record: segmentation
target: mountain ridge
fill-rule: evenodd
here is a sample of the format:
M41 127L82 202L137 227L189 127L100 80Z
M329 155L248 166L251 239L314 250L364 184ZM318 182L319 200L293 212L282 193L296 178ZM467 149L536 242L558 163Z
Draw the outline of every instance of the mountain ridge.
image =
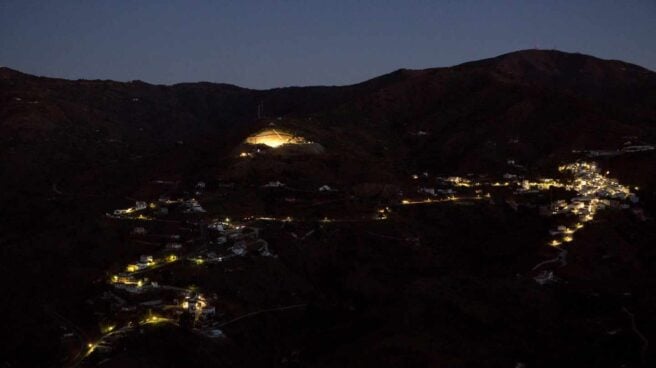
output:
M36 75L28 73L6 66L0 66L0 78L26 76L36 78L41 78L71 81L89 81L123 83L140 83L155 86L159 86L172 87L180 85L191 85L195 84L202 85L216 85L230 87L235 87L246 90L257 91L267 91L284 89L288 88L325 87L329 88L338 87L346 87L358 85L389 76L398 74L446 69L488 64L496 62L505 62L512 61L516 62L520 60L529 61L544 60L546 55L551 57L578 59L582 60L585 59L611 64L616 64L620 67L629 67L645 73L656 73L656 72L640 65L617 59L605 59L577 52L567 52L558 50L530 49L523 49L505 53L495 56L454 64L449 66L431 67L418 69L401 67L391 72L355 83L340 85L321 84L300 86L296 85L272 87L270 88L255 88L243 87L236 84L221 82L203 81L189 82L185 81L167 84L157 83L151 83L139 80L122 81L118 81L110 79L86 78L71 79L60 77L54 77L43 75Z
M584 157L580 150L618 150L627 145L656 144L656 74L642 68L585 56L551 51L527 50L454 66L419 70L401 69L349 86L288 87L260 91L209 82L155 85L137 81L70 80L32 76L6 68L0 70L0 202L4 216L0 216L3 288L8 296L4 314L8 335L1 354L13 366L48 366L60 360L61 323L47 312L54 309L75 320L74 314L92 315L91 298L104 288L112 267L156 250L135 233L137 226L152 226L158 246L169 242L156 233L179 234L168 219L147 224L102 216L140 201L157 202L161 196L197 198L212 216L267 215L288 207L303 209L299 214L323 219L322 206L336 213L371 205L393 220L361 223L286 223L270 225L272 249L280 250L282 273L255 258L239 258L247 268L207 273L229 283L232 297L280 289L287 273L310 286L309 312L293 325L308 333L286 344L289 326L272 314L250 331L226 330L232 342L204 365L212 366L238 356L271 363L284 352L321 367L346 362L433 357L436 364L483 362L490 366L544 361L543 366L600 362L617 352L638 357L628 324L618 322L608 326L596 323L624 315L619 306L628 301L627 290L637 296L630 306L648 335L653 325L653 225L629 210L609 211L590 232L583 231L570 255L567 281L554 288L535 285L530 266L555 256L556 248L546 246L546 232L557 224L538 216L536 206L512 210L514 196L467 201L433 207L422 202L404 209L400 194L426 198L439 177L483 178L490 183L510 172L534 180L556 176L557 166ZM594 159L623 184L639 188L642 216L656 214L656 150ZM270 148L242 144L251 134L274 127L314 142L312 152L301 146ZM188 337L175 335L171 350L153 339L153 351L177 354ZM256 296L251 310L266 310L280 301ZM200 214L191 214L178 224L192 235ZM125 352L151 364L139 348ZM539 206L551 200L552 190L540 194ZM193 348L181 356L203 359ZM581 306L594 305L598 320ZM286 185L280 188L263 188L279 181ZM318 193L322 202L305 201ZM103 363L124 367L118 359ZM496 343L483 338L492 332Z
M133 82L58 79L32 76L6 68L0 69L0 128L3 158L9 152L34 162L50 162L49 167L60 167L52 175L68 178L79 175L80 168L93 168L103 159L92 152L104 152L127 164L130 156L155 156L185 149L177 142L185 142L215 150L207 142L212 141L223 148L213 154L224 157L250 133L279 118L292 122L293 128L321 142L336 142L334 149L349 149L368 160L388 160L403 162L409 167L436 166L446 171L464 172L473 169L471 162L480 162L483 168L491 161L502 162L501 156L511 154L528 163L538 164L554 154L561 155L574 149L612 148L622 144L624 136L639 136L643 141L656 142L656 74L638 66L559 51L523 50L454 66L419 70L401 69L349 86L288 87L263 90L253 90L231 85L206 82L177 84L170 86ZM11 158L4 162L6 172L27 170ZM489 146L517 138L521 142L506 150ZM66 173L69 160L81 161L75 172ZM40 163L27 172L50 172ZM428 133L423 139L412 135L418 130ZM258 106L262 106L264 119L258 119Z

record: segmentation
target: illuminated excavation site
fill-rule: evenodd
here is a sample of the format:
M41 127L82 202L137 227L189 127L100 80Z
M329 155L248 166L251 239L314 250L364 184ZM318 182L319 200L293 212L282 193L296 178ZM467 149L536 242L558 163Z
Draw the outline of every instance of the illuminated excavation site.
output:
M256 134L251 136L246 139L246 143L254 145L265 145L269 147L276 148L284 145L291 144L301 144L310 143L303 138L278 129L268 129L261 131Z

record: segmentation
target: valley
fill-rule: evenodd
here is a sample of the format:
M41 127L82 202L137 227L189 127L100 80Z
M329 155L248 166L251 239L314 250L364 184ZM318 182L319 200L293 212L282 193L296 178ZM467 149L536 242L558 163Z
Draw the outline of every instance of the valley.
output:
M141 82L75 81L32 76L5 68L0 69L0 152L2 281L7 299L1 312L5 320L0 366L128 367L305 366L452 366L456 367L649 366L655 359L648 345L656 330L655 264L656 143L656 74L635 65L556 51L526 50L446 68L400 70L355 85L335 87L296 87L256 90L221 84L195 82L162 87Z

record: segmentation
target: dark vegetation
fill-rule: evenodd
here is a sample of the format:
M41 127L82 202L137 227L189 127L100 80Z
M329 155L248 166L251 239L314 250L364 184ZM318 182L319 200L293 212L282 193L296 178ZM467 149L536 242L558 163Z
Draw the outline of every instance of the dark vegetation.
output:
M85 314L85 302L103 288L108 269L143 252L126 245L127 238L102 217L105 212L131 204L135 198L156 198L162 193L152 189L151 180L179 181L182 187L203 179L210 185L235 181L237 188L208 202L217 213L282 212L280 199L250 195L243 189L278 179L296 187L315 189L326 182L356 196L346 206L326 210L329 215L343 208L356 212L369 203L386 204L397 185L421 170L444 175L475 173L503 174L508 157L526 165L527 174L548 175L558 163L572 159L572 149L617 149L625 142L656 144L656 74L639 66L576 54L530 50L448 68L401 70L353 86L286 88L258 91L227 85L203 83L156 86L140 82L72 81L31 76L0 67L0 284L3 290L0 366L55 367L68 352L62 345L59 315L87 327L96 322ZM471 205L400 209L389 223L323 226L303 245L288 237L290 228L268 228L266 235L280 259L276 262L246 258L230 274L211 268L175 277L200 280L220 296L225 310L301 302L309 303L303 311L269 314L224 328L229 340L218 344L179 329L159 326L125 341L126 349L105 365L118 367L237 366L509 366L523 361L529 367L578 366L652 366L656 361L652 350L644 358L623 307L635 314L638 326L653 345L656 340L656 260L654 223L611 212L581 234L561 275L568 281L556 287L538 287L529 275L531 266L554 255L543 245L549 224L539 217L510 211L506 206ZM326 154L302 156L263 156L241 165L233 159L243 138L272 122L324 145ZM623 182L637 187L647 216L656 214L656 157L653 151L599 160ZM266 118L257 120L257 105L263 104ZM302 209L306 214L317 217L325 213Z

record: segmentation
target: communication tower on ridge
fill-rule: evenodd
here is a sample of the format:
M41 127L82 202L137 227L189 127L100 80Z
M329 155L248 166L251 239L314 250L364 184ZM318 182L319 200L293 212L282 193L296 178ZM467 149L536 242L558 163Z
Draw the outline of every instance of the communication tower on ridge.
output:
M260 102L257 107L257 118L260 119L263 117L263 102Z

